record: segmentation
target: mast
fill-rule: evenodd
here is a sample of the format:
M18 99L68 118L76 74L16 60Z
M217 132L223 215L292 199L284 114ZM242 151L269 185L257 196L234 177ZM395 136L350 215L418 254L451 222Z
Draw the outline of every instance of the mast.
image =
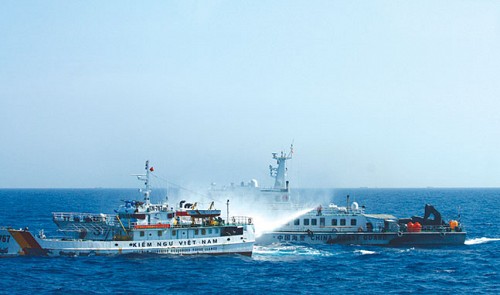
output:
M145 166L146 173L145 186L145 190L143 190L145 204L148 205L150 204L150 194L151 192L149 180L150 178L150 173L152 170L152 166L150 169L149 164L149 160L147 160Z
M278 157L278 153L272 153L273 157L277 162L278 167L269 166L270 170L270 176L275 179L274 189L288 189L288 182L286 182L286 171L287 173L286 162L287 160L292 159L293 151L293 143L290 147L290 151L287 155L283 150Z
M132 176L136 176L139 180L144 181L144 185L145 185L144 189L140 189L140 192L142 192L144 196L144 201L146 205L150 205L150 195L151 191L150 182L150 173L154 171L154 168L149 166L149 160L147 160L145 164L145 168L146 172L145 174L135 174Z

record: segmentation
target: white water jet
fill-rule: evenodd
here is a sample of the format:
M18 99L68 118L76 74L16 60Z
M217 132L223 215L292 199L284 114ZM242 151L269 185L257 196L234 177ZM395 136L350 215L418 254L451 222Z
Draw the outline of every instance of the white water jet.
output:
M314 209L315 208L310 208L295 212L279 212L278 216L276 216L276 212L269 212L261 214L254 215L254 222L256 230L256 237L260 237L263 233L270 232L277 229L282 226L295 219Z

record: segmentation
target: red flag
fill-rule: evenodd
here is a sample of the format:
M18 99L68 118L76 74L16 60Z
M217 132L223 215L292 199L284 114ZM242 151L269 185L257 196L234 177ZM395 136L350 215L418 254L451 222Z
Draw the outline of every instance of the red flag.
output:
M152 167L151 166L149 170L152 172L154 171L154 168Z

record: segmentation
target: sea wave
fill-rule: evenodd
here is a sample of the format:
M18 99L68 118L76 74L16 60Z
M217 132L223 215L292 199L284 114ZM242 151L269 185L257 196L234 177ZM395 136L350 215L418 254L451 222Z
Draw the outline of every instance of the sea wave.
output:
M410 252L415 250L415 247L410 247L412 248L402 249L401 249L396 250L400 253Z
M441 270L435 270L436 273L454 273L457 271L453 269L443 269Z
M300 245L272 245L270 246L254 246L253 254L265 256L330 256L334 254L324 251L313 248Z
M492 238L482 237L480 238L476 238L468 240L465 241L465 245L475 245L487 243L491 242L500 241L500 238Z
M379 254L379 253L375 251L363 250L355 250L354 253L362 255L368 255Z

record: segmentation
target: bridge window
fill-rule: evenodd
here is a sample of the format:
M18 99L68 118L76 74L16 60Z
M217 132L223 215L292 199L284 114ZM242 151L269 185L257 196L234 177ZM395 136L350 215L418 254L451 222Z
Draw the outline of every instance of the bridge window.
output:
M300 225L300 219L295 219L294 221L294 225Z
M145 232L144 231L140 231L140 236L143 237L145 236Z
M341 226L345 226L346 224L346 219L340 219L340 224Z
M162 231L158 231L158 236L161 237L163 233Z
M324 227L325 225L325 218L320 218L320 227Z
M176 230L172 230L172 236L176 236Z
M206 235L206 229L202 229L201 232L202 235Z
M357 220L355 219L351 219L350 224L351 222L351 226L356 226L357 222Z
M331 222L332 227L333 226L337 226L338 222L337 219L332 219Z
M315 219L311 219L311 225L316 226L317 224L317 219L313 218Z
M305 219L304 218L303 223L305 226L309 225L309 219Z
M194 235L198 235L199 234L199 230L197 229L194 230Z
M208 232L208 234L212 234L212 229L209 229Z

